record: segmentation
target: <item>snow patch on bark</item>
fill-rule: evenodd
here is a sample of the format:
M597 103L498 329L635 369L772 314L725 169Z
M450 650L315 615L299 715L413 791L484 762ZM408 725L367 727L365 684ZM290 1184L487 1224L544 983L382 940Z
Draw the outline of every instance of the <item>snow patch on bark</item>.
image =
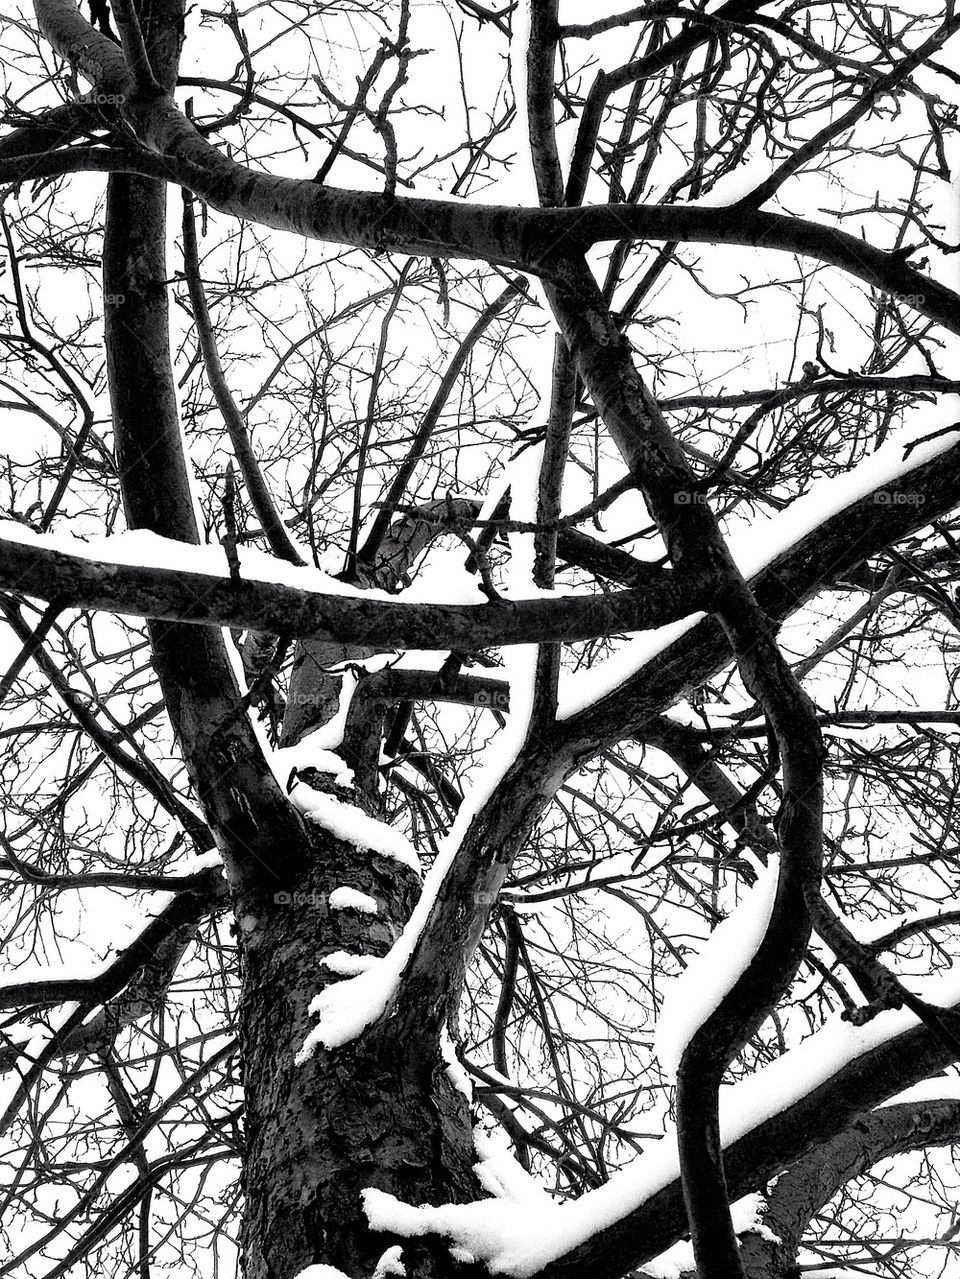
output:
M329 904L332 909L337 911L346 910L353 910L361 914L372 915L378 914L379 908L377 901L369 895L347 886L341 886L332 891L329 896Z
M375 1270L372 1279L386 1279L393 1276L402 1277L407 1275L406 1267L402 1260L402 1249L400 1245L394 1245L383 1253L378 1262Z
M753 1233L774 1244L780 1244L783 1240L765 1224L765 1216L769 1206L764 1196L758 1192L742 1198L731 1206L731 1215L736 1235Z
M446 1026L441 1029L440 1042L440 1048L442 1057L446 1065L446 1075L455 1088L462 1093L471 1105L473 1101L473 1085L470 1077L456 1053L455 1047Z
M309 1011L319 1017L319 1023L306 1038L295 1058L296 1065L302 1065L309 1061L319 1047L330 1049L343 1045L356 1037L384 1013L396 988L397 966L389 955L381 959L373 959L370 965L362 970L349 975L348 979L325 988L311 1002Z
M312 1264L298 1273L293 1279L352 1279L338 1268L325 1264Z
M375 957L338 950L323 957L321 965L337 975L348 977L352 977L368 971L378 962ZM314 1011L313 1005L317 1002L316 998L311 1005L311 1011Z
M372 851L402 862L420 874L421 869L420 861L409 840L401 832L370 816L358 807L340 800L335 796L317 791L300 781L291 792L290 799L307 819L321 826L336 838L352 844L359 849Z
M289 747L272 747L267 743L266 750L272 770L279 783L285 790L292 771L313 768L324 774L329 774L335 784L350 788L354 786L354 773L334 750L323 744L330 737L325 724ZM347 672L351 676L356 679L352 672Z

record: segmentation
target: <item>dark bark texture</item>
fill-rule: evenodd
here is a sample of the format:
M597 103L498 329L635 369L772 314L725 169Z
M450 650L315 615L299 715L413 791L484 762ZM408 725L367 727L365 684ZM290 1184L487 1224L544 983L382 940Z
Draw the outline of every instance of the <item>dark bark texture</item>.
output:
M472 1174L472 1131L467 1101L448 1079L435 1034L405 1034L396 1019L389 1019L340 1048L322 1049L298 1066L294 1059L317 1020L309 1011L310 1000L327 982L339 980L321 966L322 956L338 950L374 956L385 954L399 934L420 890L417 875L401 862L352 847L317 832L314 859L304 873L285 885L284 902L267 893L246 896L238 906L244 973L241 1019L246 1121L244 1253L247 1279L286 1279L313 1262L326 1262L364 1279L393 1240L370 1232L362 1209L361 1190L372 1186L414 1203L460 1202L480 1194ZM405 1247L410 1273L429 1279L453 1273L448 1251L435 1242ZM374 897L380 910L376 916L329 908L329 892L344 884Z

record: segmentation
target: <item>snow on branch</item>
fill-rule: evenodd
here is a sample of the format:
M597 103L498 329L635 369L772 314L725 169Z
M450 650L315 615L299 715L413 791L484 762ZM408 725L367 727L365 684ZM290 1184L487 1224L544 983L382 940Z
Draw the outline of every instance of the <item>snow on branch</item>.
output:
M425 879L422 894L401 936L384 957L376 960L365 972L327 987L312 1001L311 1010L320 1020L308 1037L296 1058L298 1065L307 1062L318 1048L332 1049L350 1041L385 1013L395 1001L405 971L429 919L475 813L491 798L526 736L532 697L534 650L524 647L512 654L512 666L508 666L512 712L507 727L498 739L498 750L491 756L468 790L455 821ZM322 804L318 821L341 837L351 839L361 846L384 850L385 841L403 839L390 827L337 800L337 809ZM335 798L310 791L309 805ZM336 830L330 823L341 823Z
M362 914L375 915L380 910L377 901L369 895L347 886L342 886L331 892L329 896L329 904L331 909L339 911L344 910L352 910Z
M895 431L877 451L844 474L819 480L811 491L780 512L761 514L751 511L750 520L728 534L728 546L738 567L750 582L794 550L828 520L875 492L878 508L907 506L922 511L925 494L908 492L900 483L911 473L957 446L957 433L936 433L936 438L917 437L916 427ZM569 720L613 691L697 625L704 615L701 611L636 635L609 660L565 678L561 684L558 718Z
M141 532L87 542L59 535L37 535L15 521L0 521L0 588L65 604L151 618L282 633L297 637L320 635L339 642L386 648L463 649L564 640L569 642L657 626L684 616L698 606L698 589L668 571L642 589L460 604L429 601L408 602L375 590L357 590L315 569L292 566L250 548L240 549L240 577L231 579L221 548L195 546Z
M525 1279L584 1244L605 1229L623 1220L662 1190L680 1180L676 1142L669 1134L603 1185L564 1205L545 1200L537 1207L526 1199L492 1198L461 1205L410 1206L376 1189L364 1190L364 1206L372 1227L406 1236L441 1235L459 1255L468 1252L495 1273ZM884 1011L862 1027L837 1018L749 1078L720 1091L721 1140L725 1149L813 1093L856 1060L921 1025L915 1014L903 1009ZM960 963L946 973L924 983L923 997L944 1008L960 1003Z
M402 832L371 816L355 805L346 802L333 795L316 790L299 780L290 793L291 800L307 819L322 827L336 838L352 844L359 849L372 851L401 862L419 874L421 870L420 861L410 842Z
M777 887L779 858L774 857L759 873L757 880L734 911L716 927L705 944L679 977L669 983L654 1033L654 1041L659 1061L669 1075L675 1075L682 1055L691 1038L732 989L755 955L766 932L772 913Z

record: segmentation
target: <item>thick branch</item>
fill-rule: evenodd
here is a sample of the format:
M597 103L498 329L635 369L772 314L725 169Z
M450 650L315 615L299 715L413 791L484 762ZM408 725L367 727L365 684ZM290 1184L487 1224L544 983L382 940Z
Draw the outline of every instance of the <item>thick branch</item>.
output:
M788 1103L724 1149L724 1162L731 1199L765 1188L768 1180L889 1097L951 1065L952 1054L939 1037L923 1026L902 1032L850 1061L800 1099ZM672 1244L685 1230L685 1217L679 1176L616 1223L598 1232L583 1244L537 1273L539 1279L578 1279L586 1273L593 1279L620 1279L628 1267L640 1265Z
M881 1161L899 1153L954 1142L960 1137L960 1101L947 1099L897 1104L859 1115L831 1139L820 1144L778 1177L773 1191L768 1196L764 1223L779 1242L754 1234L741 1241L745 1267L750 1279L776 1279L793 1273L797 1250L810 1220L842 1187Z
M321 634L347 644L361 643L380 648L456 649L464 651L505 644L580 640L658 627L709 605L707 591L682 584L673 574L663 572L655 595L650 586L601 594L465 605L411 603L312 590L254 578L238 580L182 570L96 561L46 547L40 542L0 541L0 589L83 607L167 621L285 633L295 637Z
M381 194L320 187L308 179L280 178L261 173L220 155L170 106L153 145L167 139L172 150L101 148L48 152L0 162L0 182L16 183L80 172L127 173L157 178L185 187L221 213L308 238L382 252L483 261L551 278L556 250L579 252L601 243L632 240L739 245L797 254L840 268L883 293L911 299L910 306L953 332L960 333L960 297L899 258L843 231L794 217L748 209L613 204L544 210L398 196L389 204Z
M178 403L170 355L166 257L166 190L162 184L141 178L113 177L108 184L103 255L105 309L104 332L108 379L125 513L129 527L197 544L199 535L180 427ZM245 712L221 632L156 621L149 629L154 661L168 711L192 781L231 874L237 881L279 876L279 863L309 855L309 843L300 819L269 770ZM142 38L155 76L166 84L174 80L183 18L176 0L141 10ZM112 60L119 56L115 45L98 37Z
M558 249L564 256L610 240L638 239L740 244L799 253L842 268L884 292L914 297L916 308L954 332L960 332L960 311L956 294L891 256L846 233L789 217L747 209L620 205L536 210L404 197L387 200L381 194L341 191L306 180L270 177L234 162L210 145L176 106L171 96L140 95L119 48L87 23L72 0L34 0L40 28L57 53L79 68L97 87L119 98L123 116L146 150L55 152L0 162L0 181L18 182L83 169L130 172L180 183L223 213L313 238L372 249L438 257L476 258L550 276ZM746 13L753 7L751 0L730 0L730 17Z

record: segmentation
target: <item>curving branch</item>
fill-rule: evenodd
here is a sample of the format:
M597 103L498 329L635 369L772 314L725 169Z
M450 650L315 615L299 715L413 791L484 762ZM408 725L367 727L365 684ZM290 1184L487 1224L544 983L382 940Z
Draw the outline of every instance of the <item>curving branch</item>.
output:
M960 1101L946 1097L941 1100L898 1103L856 1116L851 1123L781 1173L768 1197L764 1225L778 1241L756 1234L744 1237L741 1246L747 1279L787 1279L795 1273L796 1254L810 1220L843 1186L883 1160L903 1152L956 1142L960 1137Z
M166 191L162 183L138 177L114 176L108 184L103 249L104 333L108 383L127 526L196 545L200 536L184 449L170 350L166 254ZM170 719L200 803L235 884L276 883L285 868L311 855L307 830L269 769L246 712L221 632L211 627L200 629L155 620L149 628L153 659ZM128 4L120 15L127 44L137 52L138 76L128 90L156 100L174 84L184 15L179 0L155 0L136 15ZM74 9L79 41L91 39L108 72L123 61L118 46L89 29Z
M311 239L368 249L373 252L484 261L550 279L556 267L555 251L582 252L597 244L628 240L724 244L797 254L838 268L887 295L909 298L912 308L954 333L960 333L960 299L956 293L896 256L836 228L794 217L745 208L609 204L579 208L535 209L403 196L388 202L380 194L321 187L309 180L270 176L224 157L197 134L190 122L171 106L143 140L150 149L114 147L74 148L0 161L0 182L14 184L84 172L123 173L152 178L183 186L220 213Z
M958 294L909 266L902 255L884 252L845 232L788 216L764 212L745 206L710 208L619 204L545 209L518 208L340 190L312 182L262 174L219 153L178 109L171 95L141 94L119 47L91 27L71 0L34 0L38 23L49 44L101 90L118 99L123 120L139 141L139 148L85 148L0 160L0 181L19 182L78 171L123 172L180 183L220 212L315 239L370 249L435 257L479 259L552 278L566 259L599 243L635 239L735 244L797 253L840 268L885 293L911 297L913 307L954 333L960 333ZM744 16L754 7L753 0L730 0L717 16Z

